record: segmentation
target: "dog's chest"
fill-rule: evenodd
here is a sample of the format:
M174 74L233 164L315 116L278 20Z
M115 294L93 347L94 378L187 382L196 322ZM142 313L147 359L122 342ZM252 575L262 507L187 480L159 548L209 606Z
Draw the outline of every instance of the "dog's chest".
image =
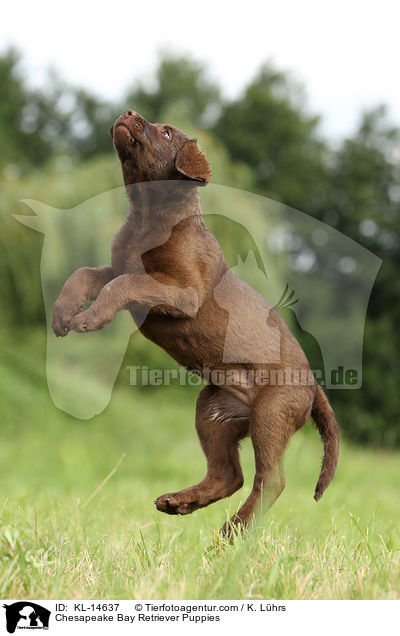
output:
M111 253L112 256L111 261L113 270L116 276L126 273L135 274L144 274L145 272L142 260L142 256L147 248L147 244L146 237L136 234L127 226L123 226L116 235L113 242Z
M132 274L141 274L150 273L154 270L159 270L161 265L168 265L162 257L162 263L158 263L161 253L165 252L164 248L171 236L171 228L156 227L150 226L144 230L126 223L121 228L115 236L112 245L112 267L114 272L117 276L125 273ZM174 260L171 253L170 260ZM148 257L145 258L146 253Z

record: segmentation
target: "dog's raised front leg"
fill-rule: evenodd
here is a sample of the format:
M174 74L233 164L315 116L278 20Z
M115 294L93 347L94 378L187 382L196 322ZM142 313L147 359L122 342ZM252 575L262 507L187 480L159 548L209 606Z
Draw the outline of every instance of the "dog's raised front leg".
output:
M66 336L71 329L73 319L83 308L87 301L91 301L96 299L101 289L110 281L115 277L111 266L102 266L97 268L85 267L79 269L67 279L59 296L54 306L52 327L54 332L57 336Z
M198 296L195 289L191 287L182 288L176 285L175 281L163 275L157 280L149 275L124 274L117 277L103 287L97 298L88 309L75 317L71 328L78 332L87 332L101 329L112 321L119 310L127 308L132 302L141 305L151 308L161 305L175 308L192 317L198 312Z

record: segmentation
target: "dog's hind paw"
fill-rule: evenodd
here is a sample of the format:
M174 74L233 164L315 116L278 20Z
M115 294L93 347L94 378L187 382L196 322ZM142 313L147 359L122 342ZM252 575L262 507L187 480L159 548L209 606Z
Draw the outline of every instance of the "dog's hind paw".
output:
M183 496L179 493L171 493L160 496L155 501L156 509L169 515L184 515L189 514L202 507L194 493L193 493L192 497Z
M244 534L248 527L248 522L243 521L236 513L232 518L226 521L223 525L221 529L221 533L223 537L232 542L237 536Z

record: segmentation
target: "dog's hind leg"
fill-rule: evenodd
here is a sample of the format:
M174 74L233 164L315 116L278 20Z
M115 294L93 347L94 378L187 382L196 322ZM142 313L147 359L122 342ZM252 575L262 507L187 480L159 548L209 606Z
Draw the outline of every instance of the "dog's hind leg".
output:
M252 491L237 513L224 525L223 530L227 535L235 533L235 527L239 525L243 528L249 524L256 513L265 512L277 499L285 487L285 480L282 463L284 450L293 433L303 425L310 415L313 396L313 388L308 386L265 386L256 397L251 412L249 432L251 437L254 450L256 472Z
M260 514L267 512L269 508L273 505L285 488L286 482L283 463L283 456L282 454L272 472L270 477L263 486L262 494L260 502Z
M207 459L207 473L203 480L196 485L178 492L165 494L158 498L155 503L158 510L171 514L188 514L213 502L231 495L243 485L243 477L239 459L239 441L248 434L250 409L224 391L213 385L207 385L201 392L197 401L196 414L196 427L202 447Z

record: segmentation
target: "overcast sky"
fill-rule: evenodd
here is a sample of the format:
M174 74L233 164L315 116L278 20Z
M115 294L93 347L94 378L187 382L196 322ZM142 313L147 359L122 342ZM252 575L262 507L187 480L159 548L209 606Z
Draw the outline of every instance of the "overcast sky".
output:
M208 63L211 73L227 95L237 95L265 59L271 59L281 68L290 70L306 86L310 111L323 114L323 130L334 138L353 131L360 109L382 102L389 104L392 118L400 125L400 98L399 75L400 47L400 3L395 0L291 0L257 1L179 0L138 2L121 0L71 0L61 3L50 0L17 0L2 10L0 29L0 50L13 43L24 54L24 68L31 83L37 85L41 83L49 66L55 67L66 80L91 88L104 97L118 98L135 78L148 76L154 68L159 48L169 47L178 52L188 53Z

